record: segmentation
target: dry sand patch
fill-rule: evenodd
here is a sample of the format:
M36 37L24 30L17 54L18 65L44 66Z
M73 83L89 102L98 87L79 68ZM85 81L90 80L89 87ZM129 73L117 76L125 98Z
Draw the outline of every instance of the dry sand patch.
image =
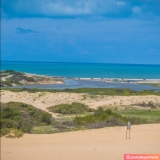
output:
M126 127L110 127L101 129L97 129L81 131L62 133L53 134L47 135L33 135L25 134L23 138L17 139L13 139L1 138L1 144L2 146L1 151L2 155L2 160L36 160L34 159L43 160L103 160L123 160L123 155L126 153L137 153L150 154L148 153L156 154L160 154L160 124L149 124L145 125L138 125L132 126L131 131L131 140L125 139Z
M93 96L85 94L61 92L57 93L43 92L30 93L26 92L16 92L6 91L2 91L1 94L1 101L5 103L8 102L12 101L15 102L22 102L33 105L34 106L40 109L44 110L48 107L64 103L70 104L73 102L78 102L86 104L90 107L92 108L96 108L100 106L111 106L113 107L123 105L129 105L134 104L146 102L144 103L151 101L155 103L159 103L160 105L160 96L153 95L147 96L108 96L102 95L104 96L97 95Z

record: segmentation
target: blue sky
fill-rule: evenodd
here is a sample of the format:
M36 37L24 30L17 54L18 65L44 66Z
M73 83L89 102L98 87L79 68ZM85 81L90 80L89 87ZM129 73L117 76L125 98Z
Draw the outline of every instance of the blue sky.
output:
M160 0L11 0L1 0L1 60L26 61L41 61L64 62L85 62L108 63L131 63L154 64L160 64Z

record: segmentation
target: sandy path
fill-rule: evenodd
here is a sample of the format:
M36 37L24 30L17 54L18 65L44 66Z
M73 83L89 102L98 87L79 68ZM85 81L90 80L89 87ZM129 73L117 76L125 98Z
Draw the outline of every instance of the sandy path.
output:
M27 135L27 134L23 137L19 139L8 139L3 137L1 140L2 149L1 147L2 160L63 160L123 160L123 154L128 153L160 154L160 124L150 124L146 125L142 125L132 126L131 135L131 140L125 139L126 127L112 127L100 129L81 131L62 133L47 135Z

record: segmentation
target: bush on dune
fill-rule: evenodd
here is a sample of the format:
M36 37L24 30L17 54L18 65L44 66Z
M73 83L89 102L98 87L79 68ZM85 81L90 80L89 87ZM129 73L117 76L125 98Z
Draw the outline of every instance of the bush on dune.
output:
M49 110L57 113L66 114L79 114L79 116L63 116L54 120L51 114L24 103L14 102L7 103L1 103L1 118L0 122L1 132L1 136L4 136L12 138L19 137L23 136L23 133L34 133L38 134L47 133L63 132L75 130L86 129L97 128L101 128L111 126L122 126L127 125L128 120L133 124L142 124L150 122L147 116L153 120L153 117L159 117L159 110L154 109L149 112L145 110L138 110L133 111L133 109L128 111L127 110L117 111L112 111L111 109L107 109L99 108L95 110L89 109L86 105L79 103L75 102L71 104L63 104L55 106L49 107ZM156 118L154 122L160 122ZM94 113L86 114L90 111ZM85 116L82 116L82 113L85 113ZM146 115L146 118L143 116Z
M5 135L6 138L19 138L23 136L24 134L22 131L14 128L7 128L3 129L1 133L3 134L1 135Z
M78 114L83 113L87 111L91 111L88 109L88 106L84 104L76 102L71 103L73 104L62 104L54 106L48 107L48 110L51 112L65 114Z
M83 125L87 127L88 128L101 128L107 126L124 125L126 124L127 120L127 118L121 116L120 114L112 112L113 111L109 109L105 110L101 108L97 109L93 115L87 115L82 117L78 116L74 118L74 122L79 125Z
M1 119L0 123L1 131L1 136L5 135L14 130L14 134L18 132L18 130L25 133L31 133L32 130L34 126L45 125L46 125L50 124L52 119L52 115L48 113L34 107L30 105L22 103L16 102L11 102L7 103L1 103Z

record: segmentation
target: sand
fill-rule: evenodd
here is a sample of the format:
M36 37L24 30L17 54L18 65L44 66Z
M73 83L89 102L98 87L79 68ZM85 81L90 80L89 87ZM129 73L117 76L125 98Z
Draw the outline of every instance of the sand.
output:
M123 160L123 155L126 153L131 153L156 154L160 154L160 124L148 124L146 125L136 125L131 127L131 139L126 139L126 127L110 127L106 128L62 133L37 135L35 134L25 134L22 138L16 139L8 139L4 137L1 138L1 160ZM18 93L9 91L1 91L1 102L8 102L12 101L17 102L23 102L34 106L43 110L47 111L47 107L59 104L64 103L80 102L88 105L92 108L96 108L100 106L113 107L117 106L122 107L123 105L127 105L140 103L147 102L151 101L155 103L160 104L160 96L151 95L147 96L92 96L84 94L70 93L59 93L39 92L35 93L21 92Z
M99 129L80 131L61 133L52 134L48 135L44 134L45 135L33 135L25 134L22 138L16 139L10 139L4 138L6 137L1 138L1 160L123 160L123 155L127 153L127 154L131 153L138 154L160 154L160 124L149 124L145 125L138 125L132 126L131 131L131 139L126 139L126 127L111 127Z
M149 103L147 102L151 101L156 104L160 104L160 96L151 95L147 96L106 96L94 95L83 94L73 93L61 92L57 93L41 92L32 93L24 92L16 92L6 91L2 91L1 94L1 102L2 102L6 103L11 101L18 102L22 102L33 105L34 106L38 108L43 110L48 111L47 108L48 107L64 103L70 104L73 102L78 102L83 103L87 105L91 108L97 108L101 106L104 107L111 107L115 108L115 106L118 107L123 107L125 106L134 104L136 107L136 104L146 102L144 103ZM52 113L53 117L57 115Z

